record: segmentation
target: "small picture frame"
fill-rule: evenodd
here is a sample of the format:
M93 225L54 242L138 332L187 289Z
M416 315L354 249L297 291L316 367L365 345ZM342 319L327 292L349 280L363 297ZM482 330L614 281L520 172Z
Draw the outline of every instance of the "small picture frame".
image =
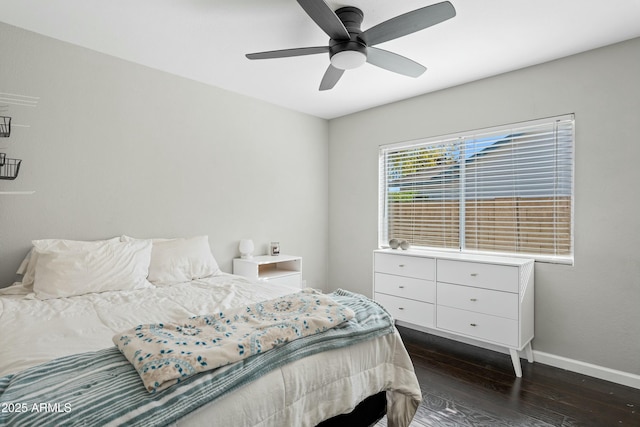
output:
M269 252L271 256L276 256L280 254L280 246L279 242L271 242L269 248L270 248Z

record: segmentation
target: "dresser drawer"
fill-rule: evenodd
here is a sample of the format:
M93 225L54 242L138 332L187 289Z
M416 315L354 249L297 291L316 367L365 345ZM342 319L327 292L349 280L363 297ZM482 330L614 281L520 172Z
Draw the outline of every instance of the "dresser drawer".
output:
M449 307L438 306L437 317L437 328L465 335L470 337L493 342L513 348L519 347L518 338L518 321Z
M505 265L498 265L472 262L445 260L439 259L437 262L437 281L478 287L516 293L519 291L519 271L518 267Z
M434 327L434 305L429 303L402 298L379 293L375 293L375 300L388 310L395 320L399 320L425 327Z
M376 272L403 276L429 280L434 280L435 276L435 262L433 258L416 257L412 256L375 253L374 258L374 268Z
M476 312L517 320L519 313L518 294L508 292L498 291L445 283L437 283L437 297L438 305L440 305Z
M381 273L375 273L375 292L405 298L417 300L425 302L435 303L436 289L435 282L431 281Z

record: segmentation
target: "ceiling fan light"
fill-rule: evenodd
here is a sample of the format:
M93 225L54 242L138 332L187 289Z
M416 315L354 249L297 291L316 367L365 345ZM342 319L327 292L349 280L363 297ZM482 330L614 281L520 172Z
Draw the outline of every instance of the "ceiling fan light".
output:
M340 69L345 70L357 68L365 63L367 58L366 54L362 52L354 50L346 50L344 51L338 52L331 56L330 61L333 66Z

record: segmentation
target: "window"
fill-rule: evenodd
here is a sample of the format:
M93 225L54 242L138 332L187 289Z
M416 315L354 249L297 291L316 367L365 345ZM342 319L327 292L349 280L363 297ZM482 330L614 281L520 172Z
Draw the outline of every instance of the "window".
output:
M521 254L545 261L573 263L573 180L574 116L568 115L535 121L380 147L380 180L379 245L385 247L392 238L408 241L414 247L488 253Z

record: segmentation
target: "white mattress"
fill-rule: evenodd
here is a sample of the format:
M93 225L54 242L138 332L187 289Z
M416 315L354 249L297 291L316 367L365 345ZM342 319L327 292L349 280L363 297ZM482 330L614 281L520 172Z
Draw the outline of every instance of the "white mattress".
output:
M272 298L295 291L282 285L250 282L238 276L221 274L214 277L171 286L121 292L109 292L49 300L39 300L18 286L0 292L5 294L11 292L19 295L0 295L0 377L59 357L111 347L113 334L143 323L168 322ZM274 370L260 379L203 407L180 420L178 426L208 426L215 420L216 425L235 426L312 426L327 418L350 411L367 396L387 389L389 426L408 425L421 399L420 389L410 360L397 332L370 341L308 357Z

